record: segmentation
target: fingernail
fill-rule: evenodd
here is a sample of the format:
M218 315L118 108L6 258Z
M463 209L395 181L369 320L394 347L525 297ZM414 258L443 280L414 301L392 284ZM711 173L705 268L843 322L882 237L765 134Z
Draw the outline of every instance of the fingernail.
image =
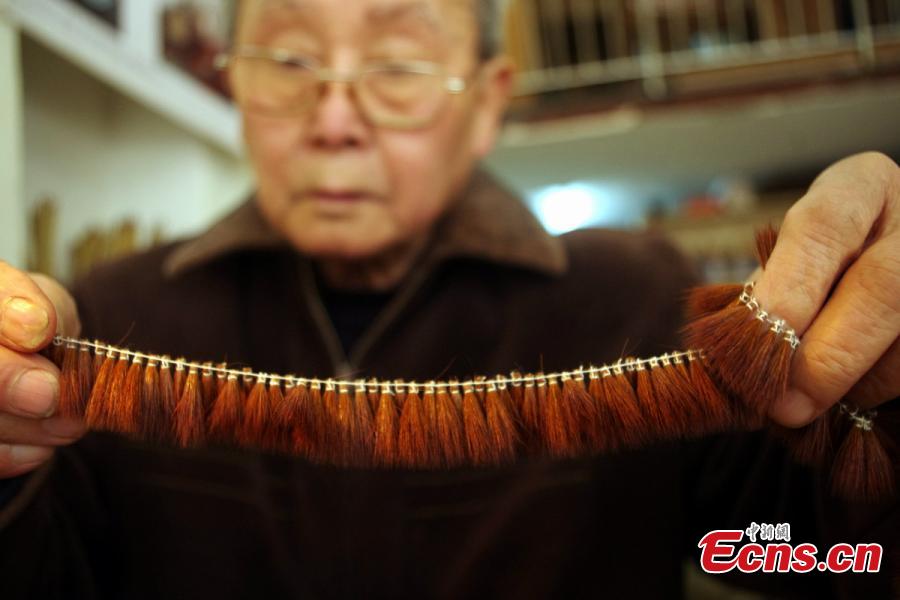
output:
M35 446L13 445L10 449L10 457L13 464L21 466L31 465L37 463L45 461L50 458L53 451L51 448Z
M42 427L46 432L55 437L74 440L82 436L86 431L83 423L78 420L67 418L59 417L48 419L42 421Z
M56 377L52 373L38 369L32 369L24 372L13 382L8 391L8 400L11 407L28 416L41 417L50 417L56 409L59 389L59 383Z
M816 408L814 403L806 394L799 390L795 389L789 389L785 394L774 403L770 412L771 418L780 424L790 427L798 427L806 425L814 419L816 414Z
M0 310L0 334L13 344L19 344L27 348L35 348L44 340L49 322L49 316L46 310L40 306L24 298L18 297L7 298Z

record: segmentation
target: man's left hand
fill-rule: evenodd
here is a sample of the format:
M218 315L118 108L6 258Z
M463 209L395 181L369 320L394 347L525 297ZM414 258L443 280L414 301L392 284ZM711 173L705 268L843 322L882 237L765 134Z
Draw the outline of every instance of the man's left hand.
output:
M793 362L787 394L773 406L769 416L779 424L795 427L807 424L844 398L868 410L900 396L900 168L890 157L876 153L864 153L847 158L828 168L816 179L805 196L788 211L774 251L756 287L756 295L765 309L785 320L803 338Z

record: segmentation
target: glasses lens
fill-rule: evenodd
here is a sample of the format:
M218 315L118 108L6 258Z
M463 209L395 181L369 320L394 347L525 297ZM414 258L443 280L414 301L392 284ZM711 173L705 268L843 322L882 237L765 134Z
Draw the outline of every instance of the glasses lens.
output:
M371 68L363 73L359 82L359 100L372 120L380 124L402 127L413 127L424 124L434 118L445 100L444 77L434 72L428 72L419 67L397 65Z
M233 65L234 91L237 103L249 111L273 115L298 113L309 107L315 100L318 86L315 70L311 64L300 60L280 61L269 58L240 56L235 58Z

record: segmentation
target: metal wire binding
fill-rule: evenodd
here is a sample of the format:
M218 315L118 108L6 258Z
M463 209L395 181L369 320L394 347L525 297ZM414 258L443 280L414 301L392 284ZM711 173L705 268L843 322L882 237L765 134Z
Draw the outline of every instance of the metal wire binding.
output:
M250 381L284 382L287 386L308 385L319 388L324 384L329 390L338 387L363 389L367 386L376 388L380 386L383 392L392 393L430 387L439 390L458 387L458 382L382 382L372 378L368 382L343 380L296 377L252 372L248 369L236 370L205 363L192 362L127 350L99 342L56 336L52 343L57 346L78 347L82 350L92 349L99 355L107 354L111 358L117 355L121 359L144 359L157 362L164 368L173 365L180 370L195 370L204 373L213 373L230 378L245 378ZM571 378L579 379L618 376L647 368L653 369L682 363L682 358L690 362L704 359L702 350L693 349L642 359L620 359L609 365L582 367L573 370L549 374L499 375L492 379L474 378L464 381L462 386L497 387L512 385L543 386L558 379ZM772 317L752 294L756 283L748 281L738 300L756 315L757 319L770 326L770 331L783 338L795 350L801 341L793 329L787 326L785 320ZM871 428L871 417L850 411L842 407L860 428Z
M252 381L266 380L283 382L292 385L304 385L357 388L358 381L286 376L226 368L205 363L186 361L128 350L94 341L58 336L52 341L55 346L66 346L92 350L99 354L107 354L124 360L129 358L157 362L164 368L171 366L177 369L188 370L194 369L203 373L213 373L230 378L246 378ZM702 358L702 350L687 350L667 354L662 357L654 357L643 359L622 359L611 365L580 367L569 371L547 374L528 374L519 376L499 375L491 379L471 378L461 383L465 386L492 386L500 388L507 385L534 384L544 385L551 380L567 378L582 379L586 376L593 377L607 377L611 375L622 375L626 366L630 370L658 367L660 363L697 360ZM433 387L438 390L456 385L448 382L383 381L371 378L365 385L372 387L380 387L385 391L407 391Z
M797 335L794 329L789 327L784 319L777 318L761 308L759 301L752 293L755 287L755 282L749 282L745 284L744 289L739 297L739 301L751 311L755 314L756 319L768 325L773 333L782 338L791 346L792 350L796 350L800 344L800 339Z
M853 426L867 432L872 430L874 426L874 420L877 415L877 411L873 409L867 411L863 411L859 408L848 404L844 402L839 403L841 412L845 414L852 421Z

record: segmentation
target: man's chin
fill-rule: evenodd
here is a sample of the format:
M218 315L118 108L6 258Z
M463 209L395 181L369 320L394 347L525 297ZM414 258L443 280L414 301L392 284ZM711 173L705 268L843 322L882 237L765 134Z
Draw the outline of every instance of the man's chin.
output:
M306 255L319 259L328 260L359 260L378 255L391 245L389 240L379 240L356 230L337 232L332 227L329 232L303 231L289 237L289 240L298 251Z

